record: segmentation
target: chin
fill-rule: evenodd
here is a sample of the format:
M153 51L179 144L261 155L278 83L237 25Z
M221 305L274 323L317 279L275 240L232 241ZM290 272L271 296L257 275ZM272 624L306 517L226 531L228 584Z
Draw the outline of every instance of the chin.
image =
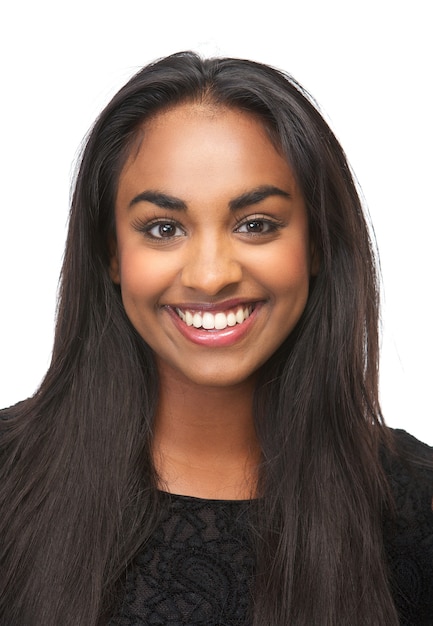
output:
M233 366L231 369L226 366L204 368L203 365L188 369L178 368L163 361L158 361L158 370L162 379L169 380L178 380L182 385L187 386L191 385L195 387L217 388L222 389L251 383L256 377L257 369L245 371L240 371L239 367Z

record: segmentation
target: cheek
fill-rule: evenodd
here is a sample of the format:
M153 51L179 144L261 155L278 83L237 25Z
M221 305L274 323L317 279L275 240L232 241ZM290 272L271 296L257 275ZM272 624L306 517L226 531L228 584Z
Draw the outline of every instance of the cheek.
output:
M158 296L170 281L172 273L170 266L146 251L124 250L120 256L120 286L124 303L143 302L147 300L157 300Z
M294 296L297 294L302 299L307 299L310 279L310 264L309 251L303 240L288 243L284 243L274 250L270 250L261 255L256 266L261 278L262 284L267 284L270 290L274 293L275 297Z

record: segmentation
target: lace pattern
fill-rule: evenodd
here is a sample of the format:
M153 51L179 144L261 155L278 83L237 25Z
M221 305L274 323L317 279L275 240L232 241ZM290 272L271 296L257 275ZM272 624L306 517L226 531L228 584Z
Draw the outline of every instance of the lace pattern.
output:
M158 529L145 549L137 558L128 575L124 605L118 616L110 622L111 626L153 625L172 626L200 624L210 626L237 626L245 623L250 601L250 584L253 574L253 557L246 530L249 503L241 501L213 501L163 494L165 502L164 513Z
M254 566L252 550L248 536L248 502L230 501L216 501L164 494L164 512L160 525L143 552L139 554L128 574L124 601L117 616L110 622L110 626L160 625L165 626L200 625L213 626L239 626L249 624L248 614ZM433 473L431 469L415 468L402 460L395 457L385 468L389 476L396 503L396 516L387 516L384 522L384 544L389 567L390 583L402 626L422 626L433 625L433 515L431 506L433 493ZM403 431L395 431L397 444L418 458L433 459L432 450Z

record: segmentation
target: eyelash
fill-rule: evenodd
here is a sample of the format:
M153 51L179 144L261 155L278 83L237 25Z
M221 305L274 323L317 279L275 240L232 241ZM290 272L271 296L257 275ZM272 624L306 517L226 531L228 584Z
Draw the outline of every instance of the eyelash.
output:
M138 231L143 233L147 237L156 242L172 241L174 238L185 235L185 231L175 220L164 218L159 218L146 222L137 219L132 226ZM240 218L236 220L236 227L234 232L247 235L251 237L262 237L276 232L281 229L284 225L283 223L260 215L253 215L245 218ZM182 235L176 234L169 235L168 237L158 236L151 233L153 229L171 225L176 231L181 231ZM240 229L244 226L250 226L253 224L260 224L265 227L265 231L256 232L248 231L242 232Z
M157 236L152 234L151 231L155 228L167 226L170 226L174 228L176 233L177 230L181 231L184 236L185 231L181 228L177 222L171 219L163 218L158 218L153 220L147 221L138 220L134 221L132 225L138 232L142 233L147 237L153 241L163 243L171 240L175 237L179 237L179 234L172 235L168 237Z
M284 225L283 223L275 220L271 220L263 216L257 215L253 215L246 218L242 218L237 221L236 232L241 232L240 229L244 226L249 226L253 224L260 224L266 227L265 232L244 231L244 234L248 234L250 236L264 236L275 232L281 229Z

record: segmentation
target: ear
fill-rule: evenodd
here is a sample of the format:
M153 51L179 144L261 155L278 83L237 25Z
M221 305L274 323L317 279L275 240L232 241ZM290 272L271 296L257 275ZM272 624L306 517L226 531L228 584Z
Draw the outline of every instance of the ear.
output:
M108 246L110 259L109 268L109 274L112 281L116 284L120 284L120 267L119 263L117 242L114 235L109 238Z
M310 275L315 277L319 273L320 267L320 259L317 247L313 241L311 241L310 244Z

